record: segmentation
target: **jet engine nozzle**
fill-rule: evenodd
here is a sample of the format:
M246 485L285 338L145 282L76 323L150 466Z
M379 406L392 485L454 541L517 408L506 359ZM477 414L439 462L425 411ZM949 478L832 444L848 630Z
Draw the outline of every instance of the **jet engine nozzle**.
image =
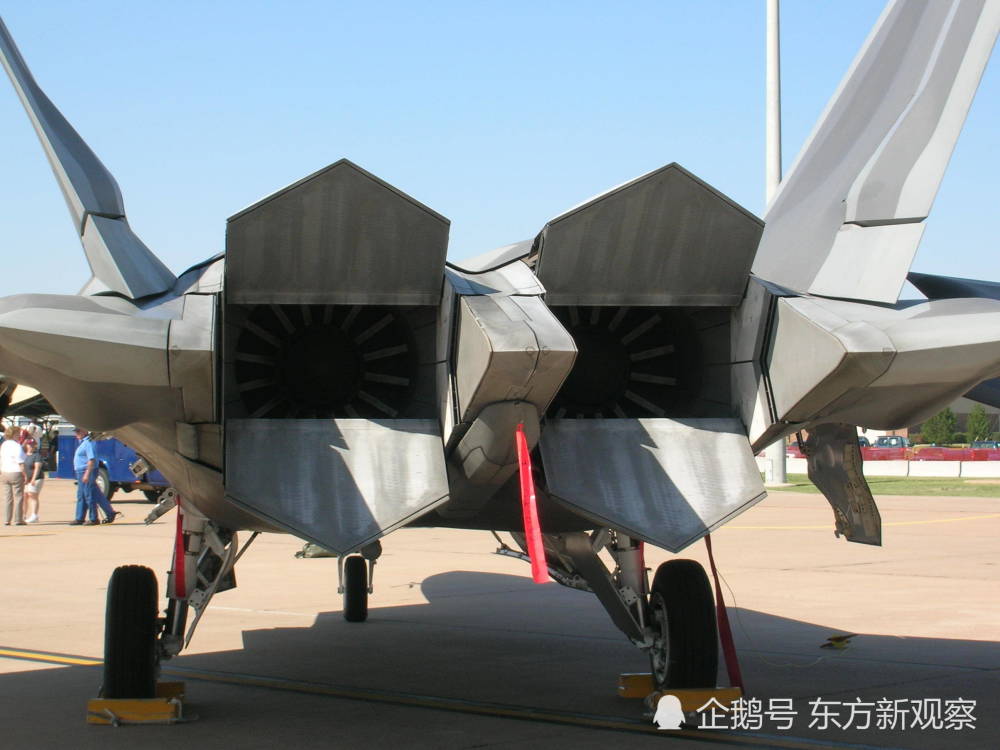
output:
M227 229L222 348L222 379L226 494L234 503L263 519L338 552L356 550L447 499L448 489L437 406L439 320L449 221L351 162L342 160L270 196L230 218ZM282 472L270 471L277 445L283 446Z

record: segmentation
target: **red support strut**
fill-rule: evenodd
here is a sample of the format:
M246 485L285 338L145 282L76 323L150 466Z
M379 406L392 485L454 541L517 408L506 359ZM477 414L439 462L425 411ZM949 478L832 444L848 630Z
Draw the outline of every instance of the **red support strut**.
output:
M177 514L173 568L173 599L187 599L185 560L186 553L183 514L179 497L177 507Z

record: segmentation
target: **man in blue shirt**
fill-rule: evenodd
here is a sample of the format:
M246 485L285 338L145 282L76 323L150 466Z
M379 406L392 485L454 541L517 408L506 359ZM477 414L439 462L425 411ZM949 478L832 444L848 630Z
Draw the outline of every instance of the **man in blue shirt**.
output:
M74 454L73 465L77 480L77 501L75 518L69 525L81 525L85 523L85 517L89 508L90 520L87 525L99 525L97 510L99 506L106 516L104 523L112 523L121 513L115 511L104 494L96 484L97 470L97 458L93 441L86 430L78 427L74 431L79 443Z

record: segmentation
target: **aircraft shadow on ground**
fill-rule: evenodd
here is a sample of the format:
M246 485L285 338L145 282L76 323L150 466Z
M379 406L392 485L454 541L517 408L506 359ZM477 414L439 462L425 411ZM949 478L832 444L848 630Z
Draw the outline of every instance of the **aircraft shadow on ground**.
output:
M645 671L646 659L612 626L593 596L551 584L539 586L522 577L478 572L459 571L440 574L409 585L419 587L427 603L378 607L378 577L367 623L346 623L339 610L324 612L305 626L244 630L242 650L186 654L164 665L331 684L634 718L642 716L641 702L619 699L615 693L619 672ZM730 611L748 693L763 698L793 698L806 714L793 733L808 734L808 700L819 696L840 701L936 697L976 699L979 703L977 741L1000 734L1000 724L989 719L985 710L1000 701L1000 648L996 642L859 634L842 650L819 648L830 635L844 633L833 626L794 620L738 607ZM81 704L96 692L99 668L75 667L0 675L0 695L64 695L66 686L84 684L89 694L78 696ZM906 734L883 732L874 735L840 732L839 741L866 739L905 745ZM196 705L200 682L190 679L189 694ZM719 683L726 684L725 668L720 664ZM213 712L225 712L227 707L216 704ZM214 603L225 606L224 593Z

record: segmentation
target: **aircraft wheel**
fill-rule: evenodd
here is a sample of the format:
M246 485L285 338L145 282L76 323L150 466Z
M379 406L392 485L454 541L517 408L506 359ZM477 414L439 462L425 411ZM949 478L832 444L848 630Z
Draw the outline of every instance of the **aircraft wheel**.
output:
M362 622L367 619L368 609L368 580L367 563L365 559L358 555L353 555L346 558L344 568L343 616L348 622Z
M109 501L115 489L112 487L107 469L103 467L99 467L97 471L97 475L94 482Z
M157 581L154 572L145 566L132 565L115 568L108 585L105 631L105 647L103 697L139 699L155 697L157 658L157 612L158 592Z
M649 599L649 616L655 632L654 644L650 651L651 669L656 686L663 688L694 688L715 687L718 662L717 629L712 589L705 571L699 563L692 560L681 559L666 562L660 565L654 578Z

